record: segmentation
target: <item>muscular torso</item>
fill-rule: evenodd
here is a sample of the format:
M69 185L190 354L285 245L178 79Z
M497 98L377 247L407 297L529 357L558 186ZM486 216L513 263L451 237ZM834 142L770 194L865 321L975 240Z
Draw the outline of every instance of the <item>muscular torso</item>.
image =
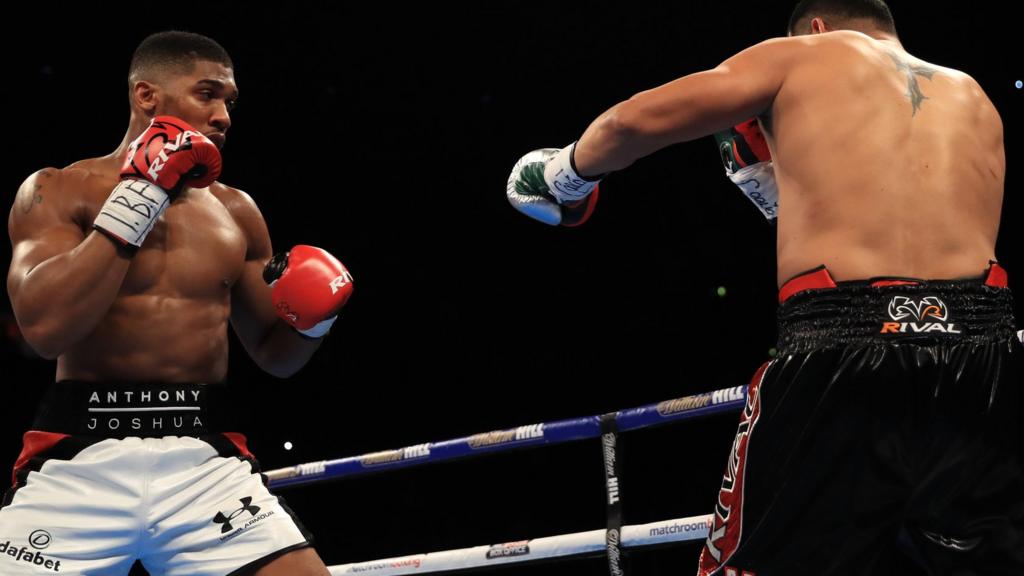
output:
M773 157L780 193L778 229L778 283L825 263L837 280L890 276L926 278L954 278L981 275L994 253L1002 200L1005 167L1001 122L995 109L974 80L961 72L928 64L905 53L895 43L881 42L856 32L840 31L814 37L813 54L793 66L769 113L761 118Z
M209 189L188 190L169 206L133 259L115 302L92 334L67 349L58 359L57 379L215 382L223 380L227 372L229 311L231 290L242 271L246 259L247 239L226 206L230 206L230 190L216 182ZM86 235L91 232L91 223L117 182L117 165L107 158L82 161L64 170L64 187L72 187L79 202L75 209L75 219Z

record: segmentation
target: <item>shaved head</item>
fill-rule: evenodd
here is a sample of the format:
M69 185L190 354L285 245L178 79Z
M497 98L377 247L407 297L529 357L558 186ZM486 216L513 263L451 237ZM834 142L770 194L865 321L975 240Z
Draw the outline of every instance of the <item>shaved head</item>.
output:
M170 76L188 74L192 72L197 61L209 61L219 63L228 68L233 68L233 64L225 49L211 38L195 33L180 31L166 31L150 35L141 42L133 54L129 71L129 83L144 81L160 83Z

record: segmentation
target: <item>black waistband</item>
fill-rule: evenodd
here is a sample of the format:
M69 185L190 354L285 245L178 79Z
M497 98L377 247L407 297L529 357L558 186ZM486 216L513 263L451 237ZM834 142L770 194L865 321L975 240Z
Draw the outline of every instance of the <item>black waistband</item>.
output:
M51 385L39 406L33 424L35 430L81 435L120 438L128 437L197 436L230 430L227 409L227 386L223 384L182 384L62 381Z
M837 344L908 343L932 344L944 341L987 342L1016 337L1012 295L1009 288L987 285L980 279L917 281L913 284L880 286L859 282L839 282L834 288L805 290L790 297L778 307L779 351L783 353L833 346Z

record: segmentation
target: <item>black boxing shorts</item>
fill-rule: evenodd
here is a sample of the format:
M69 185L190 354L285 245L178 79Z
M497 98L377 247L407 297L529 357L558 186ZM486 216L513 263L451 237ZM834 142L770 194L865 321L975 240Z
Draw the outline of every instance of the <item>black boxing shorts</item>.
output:
M789 280L780 291L778 356L758 370L751 385L714 510L714 521L699 561L699 576L991 575L1024 574L1024 399L1024 347L1014 325L1013 302L1005 271L994 261L981 277L953 280L886 278L836 283L824 266Z

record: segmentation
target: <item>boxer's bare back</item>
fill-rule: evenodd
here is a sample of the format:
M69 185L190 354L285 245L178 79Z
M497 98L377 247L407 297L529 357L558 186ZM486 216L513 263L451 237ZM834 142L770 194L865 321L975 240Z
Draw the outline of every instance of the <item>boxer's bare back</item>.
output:
M859 32L846 30L786 39L807 44L801 59L791 66L768 114L760 118L773 158L780 194L778 229L778 282L825 263L836 280L891 276L926 278L954 278L980 275L994 255L1005 175L1002 122L998 113L976 81L962 72L929 64L906 53L897 42L877 40Z

